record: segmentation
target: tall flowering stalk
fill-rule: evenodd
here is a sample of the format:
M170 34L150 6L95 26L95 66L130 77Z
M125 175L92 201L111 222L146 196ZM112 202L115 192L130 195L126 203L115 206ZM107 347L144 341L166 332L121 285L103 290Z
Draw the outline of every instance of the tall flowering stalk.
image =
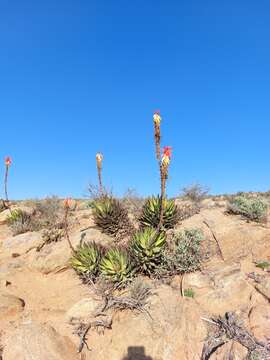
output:
M163 148L163 152L160 163L160 171L161 185L160 206L160 219L158 227L159 231L162 228L163 224L164 205L164 201L166 194L166 181L168 177L168 170L171 158L172 147L166 146Z
M96 160L98 175L99 187L99 191L101 195L103 192L102 174L102 165L103 157L102 153L97 153L96 156Z
M70 248L73 253L77 253L76 252L72 244L69 236L68 223L68 217L72 202L72 199L70 198L66 198L64 201L64 229L66 238L68 242Z
M4 203L5 207L10 208L9 206L8 189L8 182L9 168L12 162L11 158L8 155L5 159L5 170L4 185L5 197L5 201Z
M158 162L160 162L161 155L160 154L160 139L161 141L160 126L161 120L160 111L158 110L157 109L154 113L153 117L154 123L154 129L155 141L156 157Z

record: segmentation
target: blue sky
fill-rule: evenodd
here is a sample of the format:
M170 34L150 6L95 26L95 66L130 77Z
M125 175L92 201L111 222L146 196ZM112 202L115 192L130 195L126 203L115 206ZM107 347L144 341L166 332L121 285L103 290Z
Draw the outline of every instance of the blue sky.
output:
M270 130L270 45L270 3L266 0L229 0L225 2L210 0L175 0L171 1L143 0L130 1L92 0L0 0L0 113L1 129L0 158L9 155L13 158L9 186L11 198L30 198L56 194L60 196L83 196L88 182L96 182L95 152L104 152L104 182L120 195L130 186L145 196L159 191L158 174L154 153L152 112L159 107L162 115L162 144L173 146L173 156L168 184L168 195L176 195L184 185L197 182L210 186L213 193L233 192L240 190L266 190L270 188L269 136ZM0 174L4 177L4 165Z

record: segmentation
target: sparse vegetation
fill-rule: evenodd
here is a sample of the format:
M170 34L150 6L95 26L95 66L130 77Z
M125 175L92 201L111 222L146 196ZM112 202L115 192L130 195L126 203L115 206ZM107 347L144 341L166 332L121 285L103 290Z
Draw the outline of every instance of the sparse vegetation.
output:
M149 275L151 275L159 264L161 260L162 250L164 249L166 238L165 232L158 232L152 228L145 228L145 229L134 234L133 238L131 242L130 249L136 268L140 271Z
M95 223L101 231L116 238L118 240L127 235L133 230L128 215L126 208L122 205L120 201L110 196L104 196L97 200L93 202L93 216Z
M141 214L139 218L139 221L142 227L148 227L157 228L159 224L160 218L160 210L161 196L152 196L146 200L143 206ZM179 220L179 211L173 199L168 199L164 198L163 203L163 227L166 229L172 229L176 225Z
M10 227L12 231L13 235L17 235L30 231L34 231L39 230L39 226L38 222L35 221L29 213L20 209L13 209L15 210L11 210L10 214L8 217L7 222Z
M209 188L204 186L197 183L189 186L187 186L182 189L182 196L187 199L192 201L197 204L199 204L202 200L206 198L209 192Z
M227 208L227 212L233 214L241 215L245 218L252 221L261 222L265 220L267 213L267 209L268 207L266 203L263 199L256 197L249 197L245 195L241 195L235 197L229 201Z
M52 196L46 198L42 200L37 200L34 207L35 211L35 216L37 220L40 224L40 228L53 228L57 227L59 228L63 227L63 215L64 213L61 201L57 196Z

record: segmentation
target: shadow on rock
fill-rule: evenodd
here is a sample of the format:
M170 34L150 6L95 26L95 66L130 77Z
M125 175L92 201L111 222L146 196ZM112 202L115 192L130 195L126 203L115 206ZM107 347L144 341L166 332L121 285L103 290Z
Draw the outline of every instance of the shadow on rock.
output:
M128 351L127 355L121 360L152 360L154 359L150 356L146 356L145 352L145 348L142 346L136 346L132 347L128 347Z

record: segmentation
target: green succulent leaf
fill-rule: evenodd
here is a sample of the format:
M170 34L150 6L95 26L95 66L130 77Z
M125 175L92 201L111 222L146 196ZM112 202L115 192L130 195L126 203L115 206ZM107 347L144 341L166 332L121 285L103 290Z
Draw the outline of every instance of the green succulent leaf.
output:
M143 206L143 208L139 220L142 227L150 227L157 228L159 223L160 217L160 209L161 201L160 196L153 196L148 198ZM170 200L165 198L163 201L164 208L163 219L163 225L165 229L169 229L174 227L177 223L179 219L179 214L178 209L173 199Z

